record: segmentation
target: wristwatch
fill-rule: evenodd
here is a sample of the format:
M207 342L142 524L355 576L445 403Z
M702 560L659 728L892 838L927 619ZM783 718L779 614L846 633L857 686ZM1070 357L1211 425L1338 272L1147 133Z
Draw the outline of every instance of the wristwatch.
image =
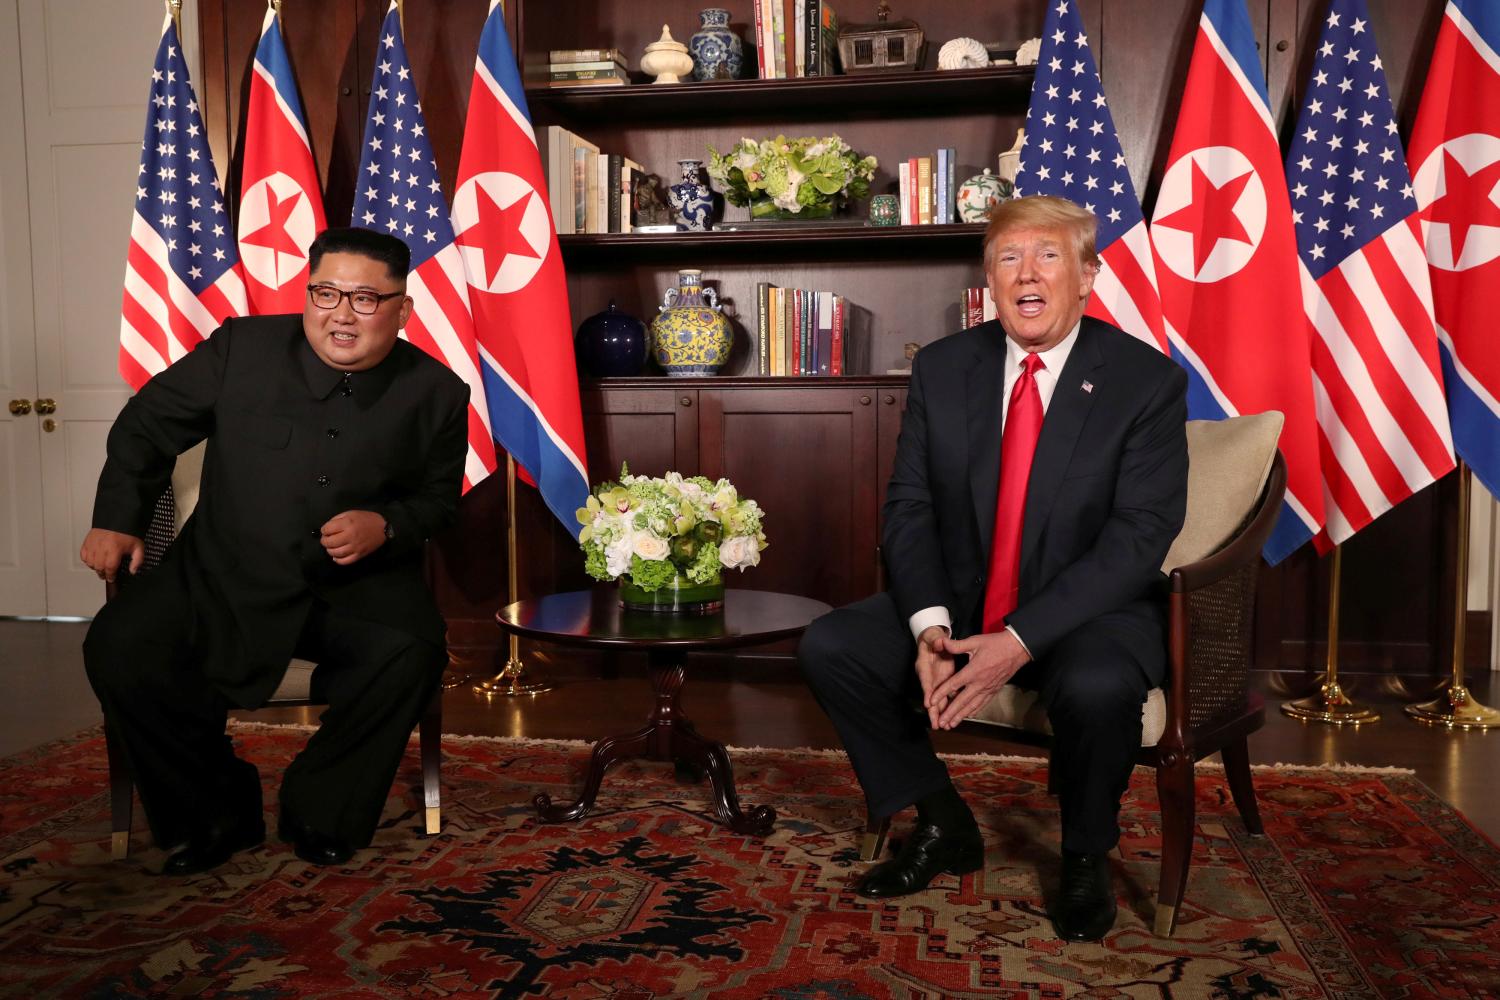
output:
M387 541L392 541L395 537L395 530L391 522L387 520L384 525L384 536Z

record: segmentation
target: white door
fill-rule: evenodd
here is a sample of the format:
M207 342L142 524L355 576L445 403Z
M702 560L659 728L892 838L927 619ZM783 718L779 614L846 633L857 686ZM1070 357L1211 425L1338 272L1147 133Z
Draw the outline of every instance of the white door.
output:
M30 241L31 305L35 342L35 399L51 400L56 412L26 417L39 440L39 471L32 476L40 483L47 615L92 615L103 601L103 585L78 559L79 545L90 524L93 497L109 427L130 393L117 371L119 317L128 229L134 200L152 61L159 40L164 8L151 0L0 0L7 8L18 8ZM185 37L197 35L185 23Z
M37 388L25 147L22 142L0 142L0 614L37 615L46 614L45 572L43 563L42 488L40 477L40 429L34 405ZM14 1L0 5L0 135L20 137L23 127L19 24Z

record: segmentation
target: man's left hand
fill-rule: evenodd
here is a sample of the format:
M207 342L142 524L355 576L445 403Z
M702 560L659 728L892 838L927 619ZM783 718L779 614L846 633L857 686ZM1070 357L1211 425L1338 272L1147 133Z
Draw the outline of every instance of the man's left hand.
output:
M968 663L937 686L932 693L931 705L942 706L936 724L939 729L952 729L977 711L1030 660L1030 656L1014 634L1007 630L982 634L961 640L948 638L941 639L942 651L952 654L969 654Z
M384 544L386 540L385 530L386 519L378 513L362 510L350 510L334 516L321 527L321 544L337 565L350 565L364 558Z

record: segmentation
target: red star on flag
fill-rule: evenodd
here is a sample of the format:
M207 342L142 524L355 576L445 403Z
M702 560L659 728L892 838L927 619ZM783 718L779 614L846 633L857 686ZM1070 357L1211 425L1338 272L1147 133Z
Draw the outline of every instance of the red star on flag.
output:
M305 256L302 249L288 232L286 224L302 196L300 190L284 202L280 201L276 193L268 184L265 188L268 220L265 225L240 238L242 243L265 247L274 251L298 257Z
M1449 224L1452 259L1455 264L1462 259L1464 246L1472 227L1478 225L1500 227L1500 211L1491 196L1500 178L1500 160L1469 174L1451 153L1444 149L1443 178L1445 193L1430 204L1421 215L1430 222Z
M1192 200L1188 205L1166 217L1155 221L1154 225L1177 229L1190 233L1194 239L1194 273L1198 274L1220 240L1233 240L1249 244L1253 241L1234 212L1234 208L1252 175L1250 171L1231 179L1221 186L1214 185L1197 162L1192 163Z
M520 231L521 222L534 194L530 192L518 199L509 208L502 208L483 187L476 184L476 205L478 220L455 239L459 246L479 249L483 255L486 287L492 285L505 259L512 254L536 258L540 256Z

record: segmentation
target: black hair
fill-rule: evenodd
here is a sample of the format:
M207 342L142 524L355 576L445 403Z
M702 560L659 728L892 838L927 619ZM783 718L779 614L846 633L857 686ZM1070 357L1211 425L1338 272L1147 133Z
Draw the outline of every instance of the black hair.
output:
M320 233L309 247L309 273L316 271L324 253L352 253L385 263L392 278L404 281L409 272L411 255L408 245L401 239L375 230L357 227L331 227Z

